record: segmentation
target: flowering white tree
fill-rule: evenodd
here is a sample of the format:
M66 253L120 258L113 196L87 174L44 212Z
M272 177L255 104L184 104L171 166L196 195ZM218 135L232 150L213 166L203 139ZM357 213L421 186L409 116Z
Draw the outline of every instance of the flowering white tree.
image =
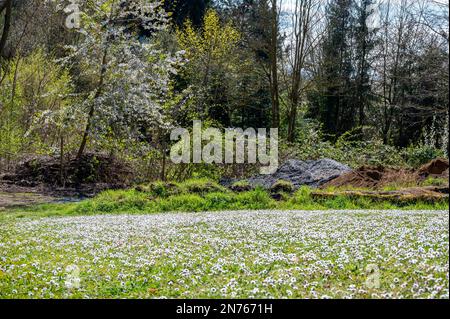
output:
M92 134L110 131L130 137L138 137L146 129L152 127L168 127L170 123L165 115L164 108L171 96L171 75L176 73L177 67L182 61L182 52L171 55L158 50L152 38L167 27L168 18L162 7L161 0L92 0L86 2L81 9L81 28L76 30L80 35L80 43L68 47L70 53L63 61L76 64L80 72L80 78L87 83L79 107L85 110L86 120L84 132L77 157L81 157ZM141 36L145 33L146 37Z

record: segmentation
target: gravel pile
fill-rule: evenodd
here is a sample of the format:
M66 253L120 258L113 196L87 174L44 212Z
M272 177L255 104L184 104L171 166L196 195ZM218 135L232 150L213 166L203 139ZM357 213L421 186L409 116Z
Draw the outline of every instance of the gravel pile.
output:
M247 181L253 186L261 186L268 189L278 180L285 180L291 182L295 188L305 185L312 187L318 187L342 175L351 171L350 167L331 159L310 160L304 161L292 159L285 162L278 170L275 174L269 175L259 175L251 177ZM222 182L226 186L230 186L234 181L231 180Z

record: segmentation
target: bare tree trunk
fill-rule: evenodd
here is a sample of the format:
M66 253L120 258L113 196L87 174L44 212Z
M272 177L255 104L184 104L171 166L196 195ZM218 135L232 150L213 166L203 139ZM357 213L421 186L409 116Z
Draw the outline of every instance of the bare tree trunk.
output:
M166 153L164 148L163 150L162 166L161 173L161 181L165 182L166 180Z
M3 2L1 7L0 8L0 13L1 15L4 9L5 11L4 23L2 35L0 39L0 57L4 56L3 55L3 52L6 45L6 42L8 37L11 24L12 8L12 0L7 0Z
M279 95L278 70L278 61L277 57L278 49L278 21L277 0L271 0L271 22L270 20L271 36L269 53L270 59L270 89L271 93L272 113L272 128L278 128L280 124Z
M288 124L288 142L293 142L295 139L295 131L297 120L298 107L300 100L300 94L302 83L302 71L304 67L306 55L308 50L306 47L306 43L311 27L311 18L312 0L296 0L295 4L294 19L293 23L294 27L294 50L293 55L294 57L290 96L289 94L290 106Z
M165 182L166 180L166 156L167 158L166 149L166 144L164 132L161 129L160 134L161 141L162 159L161 172L160 177L161 181Z
M294 142L295 138L295 128L297 120L297 110L299 102L298 93L294 92L292 97L291 98L291 108L289 113L288 132L288 139L287 137L288 142Z
M87 143L88 137L90 133L91 127L91 123L94 113L94 105L92 104L89 111L88 116L87 124L83 134L82 142L81 143L76 158L79 159L83 156Z
M12 86L11 92L10 107L14 109L14 105L16 96L17 85L18 73L19 70L20 56L16 61ZM8 118L8 126L10 127L12 121L12 116L11 112ZM9 152L8 158L8 162L7 164L9 168L10 166L11 157L12 153ZM12 144L11 135L10 133L8 136L8 144L10 145Z
M64 137L61 131L60 140L60 183L62 187L65 187L65 183L64 172L65 171L64 164Z
M366 63L366 45L365 40L363 40L364 42L362 50L362 59L360 67L360 73L358 87L358 93L359 113L359 125L362 126L365 124L364 101L363 91L364 81L364 73L363 71L365 67Z
M80 159L82 156L86 147L87 141L91 130L93 115L94 117L95 107L94 103L92 103L89 110L87 123L79 150L77 154L77 159ZM99 81L96 93L94 97L94 100L98 98L99 98L102 93L105 75L106 74L106 70L107 54L108 50L106 46L103 55Z

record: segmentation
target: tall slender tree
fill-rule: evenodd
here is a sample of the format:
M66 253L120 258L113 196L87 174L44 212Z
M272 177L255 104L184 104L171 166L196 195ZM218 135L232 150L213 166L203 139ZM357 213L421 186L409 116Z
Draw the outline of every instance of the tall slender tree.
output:
M289 103L288 108L288 134L287 138L289 142L293 142L295 138L295 133L296 129L298 108L301 103L302 95L305 83L304 79L304 75L306 60L308 56L317 44L318 37L313 33L319 10L319 2L314 0L295 0L295 5L292 14L292 34L287 42L287 46L284 51L286 56L284 58L287 62L283 69L288 74L287 78L288 96Z
M280 124L280 103L278 73L278 52L279 30L279 9L277 0L270 0L270 20L269 24L270 32L269 58L270 64L270 70L269 77L271 94L272 110L272 128L278 128Z
M0 0L0 17L4 11L3 23L3 27L0 34L0 59L3 55L9 33L11 25L12 13L12 0Z
M211 4L211 0L164 0L164 6L165 10L170 13L172 23L176 26L181 27L188 19L192 24L196 29L202 25L204 15Z
M352 100L352 75L354 71L351 58L352 58L351 44L352 36L352 0L332 0L326 8L326 33L323 40L322 47L322 57L319 84L321 95L324 97L320 104L315 106L318 108L317 114L324 127L325 132L329 134L341 134L350 129L354 126L354 104Z
M370 101L373 100L373 95L370 78L371 60L371 55L375 45L376 26L368 24L372 21L371 16L375 14L374 4L375 4L374 0L361 0L356 3L356 26L354 31L355 43L354 54L356 74L355 83L355 98L354 100L357 104L356 108L358 112L358 123L361 127L366 124L365 113L369 106Z

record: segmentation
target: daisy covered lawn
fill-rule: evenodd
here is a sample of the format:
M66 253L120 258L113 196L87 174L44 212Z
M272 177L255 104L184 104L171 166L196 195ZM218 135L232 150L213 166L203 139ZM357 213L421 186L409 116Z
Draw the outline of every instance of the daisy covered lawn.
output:
M151 215L101 215L95 216L5 219L0 225L0 298L449 298L449 213L445 211L249 211L198 213L170 213Z

